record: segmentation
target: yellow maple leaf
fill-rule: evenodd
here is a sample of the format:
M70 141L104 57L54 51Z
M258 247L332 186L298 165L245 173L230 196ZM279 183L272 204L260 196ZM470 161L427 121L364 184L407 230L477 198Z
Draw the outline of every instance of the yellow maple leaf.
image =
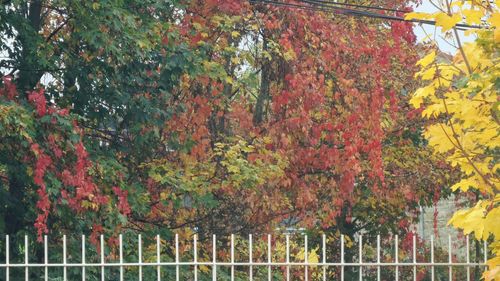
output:
M500 29L500 13L496 12L498 13L493 13L489 19L488 20L489 23L494 27L498 29L499 27Z
M410 100L409 103L415 108L420 108L421 104L422 104L424 99L430 96L433 96L435 92L435 87L434 89L433 85L427 85L429 86L422 87L416 90L415 94L413 96Z
M459 189L464 192L465 192L471 187L476 187L477 185L477 183L473 176L472 178L467 178L463 179L459 182L455 184L451 187L452 191L457 191L455 190Z
M495 237L500 237L500 224L498 224L498 223L500 216L500 206L489 211L485 219L485 230L484 228L485 233L489 235L490 234L494 236Z
M446 111L443 103L435 103L426 107L424 111L422 111L422 116L429 118L430 117L436 117L440 115L441 113L445 113Z
M235 38L239 37L240 35L241 34L237 31L232 31L231 34L232 37Z
M433 17L433 15L428 13L416 12L410 12L405 15L405 20L419 19L421 20L432 19Z
M319 248L317 248L310 250L308 253L308 260L307 262L311 264L318 263L319 261L319 257L317 253L318 249ZM302 249L297 253L296 257L297 259L302 261L305 260L305 253L304 249Z
M470 42L463 44L463 50L467 58L470 65L473 70L479 67L483 69L492 65L492 61L486 57L485 58L484 53L482 49L479 45L474 42ZM456 54L458 55L456 56L462 56L460 55Z
M483 12L482 12L478 10L462 10L462 13L465 17L467 23L470 24L479 24L481 23L481 19L483 16Z
M484 229L484 221L485 210L483 206L484 201L480 201L473 207L468 209L462 210L457 211L449 221L447 225L453 225L454 227L463 229L464 234L467 235L473 233L476 239L480 241L483 237Z
M449 151L454 149L454 145L449 138L452 134L451 128L445 125L439 124L435 124L427 127L423 135L428 139L430 147L431 145L435 151L441 153L445 153Z
M442 27L442 31L445 32L449 30L454 27L457 23L461 21L461 16L457 14L454 14L451 16L445 13L439 12L435 17L437 27L438 26Z
M419 72L418 74L421 78L423 80L430 80L434 79L436 72L436 68L428 68L427 70Z
M483 277L485 281L500 281L500 257L496 257L491 259L490 259L487 263L490 269L489 271L484 272L482 277Z
M436 51L433 51L431 52L417 62L417 65L419 65L423 68L427 67L429 65L434 62L434 61L436 57Z

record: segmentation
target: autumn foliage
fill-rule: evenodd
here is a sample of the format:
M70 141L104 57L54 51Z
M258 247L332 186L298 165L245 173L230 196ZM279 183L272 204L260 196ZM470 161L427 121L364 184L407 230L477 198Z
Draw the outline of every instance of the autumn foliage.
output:
M419 206L428 206L451 193L441 188L455 182L456 172L430 150L420 132L428 121L421 117L422 110L410 107L410 95L420 84L412 78L418 70L419 51L411 22L394 22L232 0L174 1L168 5L160 1L131 1L127 3L62 1L59 7L30 5L30 17L23 13L23 4L16 2L0 11L0 25L18 44L0 44L12 54L0 87L0 188L7 201L0 232L15 233L35 228L40 240L43 234L88 233L95 244L100 233L111 237L107 243L113 248L118 233L140 233L170 236L175 232L186 238L190 235L263 233L285 227L305 227L312 233L324 233L337 240L341 232L351 237L358 232L407 234L412 228ZM370 1L374 4L410 13L408 1ZM11 23L21 22L32 27L25 30Z
M422 70L415 75L422 78L426 83L414 93L411 103L417 108L421 107L423 116L433 121L427 126L424 135L435 152L444 156L447 162L460 169L463 177L451 186L451 190L465 193L472 192L476 194L475 200L471 200L470 207L456 212L448 223L463 230L465 234L473 234L477 240L493 241L490 248L495 256L488 261L489 269L483 275L484 280L500 280L500 229L498 225L500 210L500 185L498 157L498 150L500 146L499 105L499 69L500 17L499 4L470 2L465 3L456 2L441 13L433 14L415 13L407 15L408 18L434 18L444 33L451 29L457 37L458 49L452 62L439 62L436 58L436 52L432 51L418 62ZM462 44L455 25L463 19L469 24L481 24L483 18L489 24L482 29L473 30L477 37L476 41Z

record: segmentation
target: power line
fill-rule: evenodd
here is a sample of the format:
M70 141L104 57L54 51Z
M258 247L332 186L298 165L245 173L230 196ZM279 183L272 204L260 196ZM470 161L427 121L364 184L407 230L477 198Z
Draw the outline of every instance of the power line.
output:
M341 7L337 4L347 4L345 3L338 3L321 0L299 0L300 3L305 3L306 5L282 2L274 0L250 0L251 3L258 4L267 4L275 6L317 11L334 12L350 16L364 17L382 19L396 21L411 22L432 25L436 25L436 21L417 19L412 19L408 20L403 17L380 14L364 10L354 9ZM373 9L386 11L408 13L407 11L370 6L356 5L358 8ZM456 24L456 26L459 30L476 29L482 29L483 27L478 25ZM353 3L348 5L354 5Z
M401 10L397 9L381 7L368 5L353 4L349 3L338 2L334 2L327 0L299 0L299 2L303 2L312 4L316 4L323 5L331 7L340 6L351 7L356 8L360 8L372 10L378 10L383 11L396 12L407 13L408 11Z
M408 11L378 7L371 6L340 3L322 0L297 0L300 2L308 4L312 4L313 9L326 11L333 12L337 12L348 15L355 16L366 17L390 20L399 21L412 22L432 25L436 25L436 22L431 20L425 20L415 19L407 20L403 17L397 16L393 16L376 13L355 9L351 9L339 7L335 7L334 5L355 6L359 8L369 9L373 9L392 12L408 13ZM456 24L456 25L460 30L469 29L482 29L483 27L478 25ZM256 0L259 2L278 2L275 0ZM306 8L309 6L299 5L295 8ZM279 2L278 3L287 4L289 3Z

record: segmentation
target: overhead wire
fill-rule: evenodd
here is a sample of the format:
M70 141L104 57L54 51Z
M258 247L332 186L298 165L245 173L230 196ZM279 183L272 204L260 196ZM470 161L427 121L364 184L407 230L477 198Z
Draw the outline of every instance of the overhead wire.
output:
M395 12L399 12L404 13L409 12L403 10L391 8L382 7L369 5L354 4L350 3L339 2L335 2L328 0L304 0L298 2L305 2L313 4L323 4L327 6L342 6L356 8L360 8L374 10L384 11Z
M335 13L351 16L374 18L387 20L409 22L432 25L436 25L436 21L431 20L413 19L406 19L403 17L395 15L395 16L377 13L369 11L370 9L384 11L393 12L408 13L408 11L372 6L361 5L345 3L334 2L322 0L301 0L295 1L303 4L292 3L273 0L250 0L251 3L258 4L266 4L276 6L308 10L328 12L337 12ZM460 30L475 29L482 29L484 26L477 25L459 24L454 25ZM356 6L357 9L341 7L343 6ZM361 11L360 8L366 9Z

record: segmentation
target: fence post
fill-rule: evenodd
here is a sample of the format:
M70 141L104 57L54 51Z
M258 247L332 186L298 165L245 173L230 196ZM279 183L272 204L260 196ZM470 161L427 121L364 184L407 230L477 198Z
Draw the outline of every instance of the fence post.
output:
M198 264L197 255L197 234L194 234L193 240L194 264L194 281L198 281L198 274L197 276L198 267L197 262Z
M216 259L216 254L217 256L216 249L216 236L214 233L213 238L213 252L212 250L213 258L213 267L212 274L213 272L212 279L214 281L216 281L217 274Z
M322 253L323 271L323 281L326 281L326 268L327 270L326 263L326 236L324 233L322 236Z
M306 262L305 269L305 281L308 281L308 238L306 234L304 238L305 239L304 246L305 244L304 258L305 264Z
M272 269L271 265L272 261L272 251L271 246L272 248L271 241L271 234L268 234L267 240L268 248L268 265L269 263L268 270L268 281L271 281L272 279Z
M484 264L486 264L488 259L488 252L487 245L487 241L485 240L483 244L484 258ZM485 267L484 271L488 270L487 269L487 267Z
M396 264L400 263L399 262L399 242L398 235L395 235L395 260ZM396 265L395 271L395 275L396 281L400 280L399 279L399 267L400 266Z
M179 242L178 235L176 232L175 237L175 253L176 271L176 281L179 281L180 277L180 269L179 262L180 264L179 251Z
M119 261L120 265L119 269L120 275L120 281L123 281L124 268L123 265L123 239L122 234L119 234Z
M417 234L413 233L413 265L414 263L413 272L413 280L416 281L417 281L417 270L416 265L417 261L416 246L416 235Z
M82 235L81 245L82 257L82 281L85 281L86 279L86 244L86 240L85 235Z
M449 281L451 281L453 280L452 275L453 275L452 271L452 267L451 264L453 263L452 258L452 249L451 236L449 233L448 238L448 259L450 266L448 267L449 275Z
M287 281L290 281L290 267L289 262L290 264L290 256L289 245L290 247L289 238L289 234L286 234L286 264L287 262L286 271Z
M380 281L381 279L381 275L380 258L380 235L377 235L377 267L377 281Z
M344 257L344 236L342 233L341 238L341 281L344 281L344 260L345 262Z
M466 238L466 257L467 269L466 267L467 275L467 281L470 281L470 265L469 267L470 261L470 254L469 235L467 235Z
M249 270L249 280L252 281L253 281L253 265L252 267L253 261L253 251L252 234L249 234L249 265L250 263Z
M63 262L64 266L63 271L63 281L67 281L67 242L66 235L63 235Z
M25 235L25 281L29 281L29 269L28 265L29 261L28 244L28 237L29 236Z
M362 258L362 240L362 235L359 235L359 280L362 281L363 279L363 275Z
M105 265L104 267L105 261L105 256L104 251L105 253L104 243L104 239L103 235L100 235L100 242L101 250L100 248L101 260L101 281L105 281Z
M160 281L161 281L161 265L160 267L161 262L161 258L160 243L160 236L158 235L156 236L156 240L157 248L156 246L157 254L157 280Z
M9 265L10 259L9 253L10 255L10 242L9 235L6 235L6 281L9 281L10 277L10 269Z
M234 281L235 268L234 265L235 260L234 259L234 234L231 234L230 249L231 268L231 281Z
M484 258L484 262L486 265L488 258L488 252L487 245L487 241L485 240L483 244Z
M139 281L142 281L142 237L140 233L138 236L138 258L139 266L138 271L139 277Z
M434 261L434 235L432 235L430 236L431 252L431 280L434 281L435 279Z
M47 281L48 281L48 240L47 235L44 235L44 261L45 265L44 270L44 280Z

